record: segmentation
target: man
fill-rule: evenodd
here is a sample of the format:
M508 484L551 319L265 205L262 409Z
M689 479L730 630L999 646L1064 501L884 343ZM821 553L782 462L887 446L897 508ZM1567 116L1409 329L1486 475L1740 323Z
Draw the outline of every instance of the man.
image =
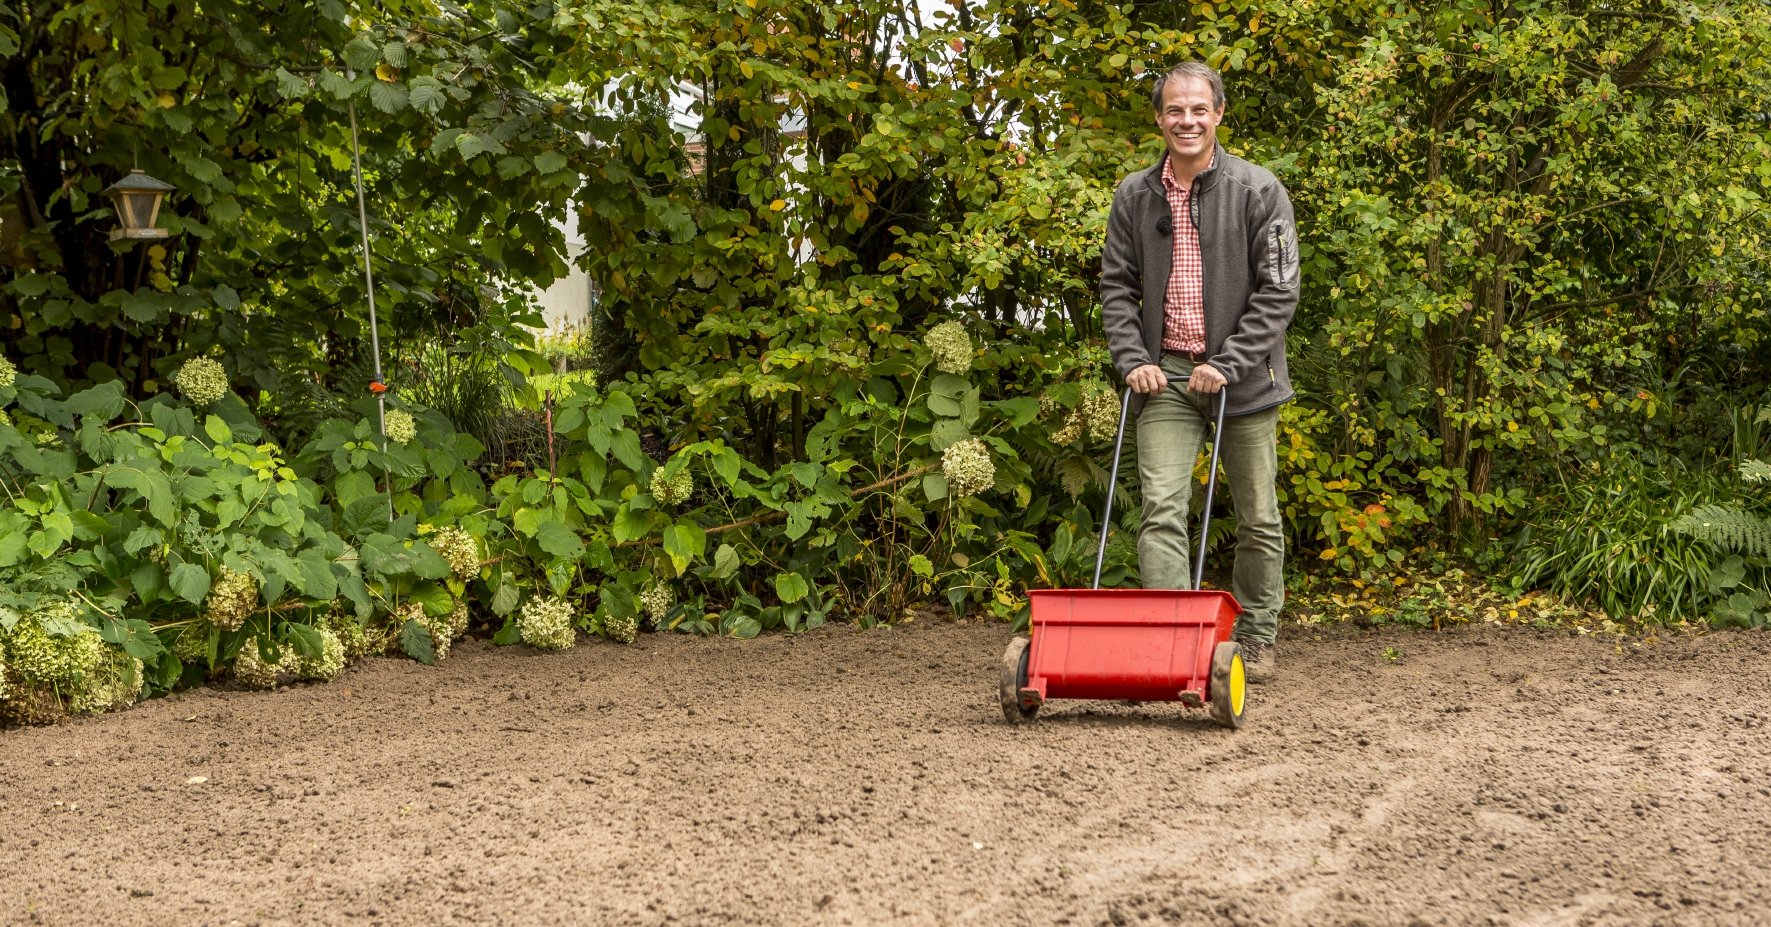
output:
M1195 462L1221 390L1227 405L1220 453L1238 524L1232 591L1244 609L1236 625L1250 681L1267 681L1275 674L1275 636L1283 597L1284 542L1276 492L1276 440L1279 405L1293 398L1283 340L1298 299L1298 254L1293 212L1286 190L1269 171L1227 153L1215 139L1226 106L1221 76L1201 63L1174 66L1156 82L1152 100L1166 150L1160 162L1125 179L1115 193L1103 256L1102 294L1104 325L1115 366L1133 390L1143 507L1138 556L1145 588L1190 587L1189 515Z

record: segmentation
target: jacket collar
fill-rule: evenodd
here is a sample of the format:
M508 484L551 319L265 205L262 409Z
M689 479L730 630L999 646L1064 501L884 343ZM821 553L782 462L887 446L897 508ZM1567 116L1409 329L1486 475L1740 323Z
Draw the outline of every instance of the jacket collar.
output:
M1214 153L1210 166L1195 177L1193 190L1208 190L1215 182L1228 155L1220 144L1214 142ZM1167 195L1162 180L1162 174L1169 157L1166 147L1163 155L1155 165L1145 171L1145 181L1156 194Z

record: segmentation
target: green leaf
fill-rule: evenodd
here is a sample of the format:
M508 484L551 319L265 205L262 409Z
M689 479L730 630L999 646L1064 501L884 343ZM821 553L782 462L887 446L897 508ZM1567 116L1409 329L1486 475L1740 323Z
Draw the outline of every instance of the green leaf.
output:
M493 597L490 607L493 614L500 617L510 615L516 608L519 601L519 593L517 587L507 580L500 584Z
M972 385L969 380L962 376L946 373L938 373L932 378L930 386L930 393L943 398L958 401L970 390Z
M583 553L583 544L577 534L560 522L549 520L540 525L536 535L536 542L542 550L557 558L576 560Z
M492 643L497 646L508 646L517 644L521 642L521 634L514 617L507 619L499 631L495 633L492 639Z
M113 420L122 412L125 402L122 385L119 381L111 381L84 390L69 397L65 402L64 406L67 411L76 415L92 415L106 422Z
M1708 590L1713 594L1736 587L1744 580L1746 573L1745 559L1738 555L1732 555L1712 569L1708 578Z
M922 484L927 499L932 502L944 500L948 494L947 482L944 476L938 473L931 473L924 476Z
M568 160L565 155L557 151L548 150L536 155L533 162L534 168L537 173L545 175L562 170L567 166Z
M279 92L285 100L293 100L306 96L310 90L309 82L279 66L275 73Z
M455 599L444 586L434 582L420 585L410 593L409 599L422 605L424 612L434 618L449 614L455 606Z
M735 575L740 565L740 559L736 550L729 544L722 544L717 548L713 561L713 568L707 575L711 578L720 580L727 579Z
M926 398L926 406L937 415L947 417L956 417L960 415L963 408L959 399L946 396L932 392Z
M809 588L804 577L797 573L781 573L774 578L774 584L776 592L781 601L785 603L798 602L809 594Z
M616 512L612 527L612 535L619 544L634 540L647 534L650 526L648 517L642 512L624 506Z
M725 632L730 637L747 640L755 638L762 630L761 624L755 619L748 617L740 617L730 621L721 623L728 625Z
M913 573L920 576L927 577L933 577L933 567L929 558L920 554L912 556L909 561Z
M383 113L392 114L397 113L406 108L408 101L408 91L402 86L377 80L370 85L369 96L372 105Z
M217 444L231 443L233 438L232 432L226 423L217 415L207 415L204 425L205 432L212 441Z
M937 420L931 428L930 437L930 448L935 451L941 451L970 437L970 432L966 425L958 419L946 418Z
M489 150L489 147L481 137L472 133L462 132L456 139L456 148L463 158L470 160L476 156Z
M421 77L413 80L409 85L408 103L413 109L428 115L434 115L442 109L447 102L447 97L442 86L436 79L429 77Z
M351 96L354 88L352 82L341 73L336 71L326 70L321 73L319 79L319 86L337 100L343 100Z
M436 664L435 641L429 629L415 619L408 619L400 629L399 640L402 650L416 661L426 665Z
M637 432L626 429L622 429L615 433L611 447L612 452L629 470L640 471L647 459L641 448Z
M319 630L308 624L297 622L290 622L284 625L284 630L295 651L303 658L309 660L319 659L323 654L324 642Z
M201 605L210 590L211 580L209 573L200 566L189 563L182 563L172 569L168 582L169 586L176 595L194 605Z
M302 575L298 588L304 597L319 601L328 601L338 596L338 583L330 560L317 550L312 548L303 551L296 559Z
M152 625L141 619L122 620L106 620L101 623L100 630L101 637L108 642L120 646L131 656L150 664L156 662L166 649L154 633Z
M692 561L705 553L706 545L706 535L703 529L697 525L687 522L680 522L666 529L663 538L664 551L671 557L678 573L685 572Z

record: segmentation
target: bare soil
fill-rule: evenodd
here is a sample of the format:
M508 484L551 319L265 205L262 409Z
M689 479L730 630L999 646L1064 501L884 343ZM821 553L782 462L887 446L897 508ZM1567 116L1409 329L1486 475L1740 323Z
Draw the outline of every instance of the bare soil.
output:
M1005 627L923 622L888 630L836 629L743 642L654 635L630 647L588 643L561 655L467 641L440 667L377 659L330 683L263 693L203 689L60 727L0 732L0 924L909 924L1616 925L1762 924L1771 921L1771 635L1719 633L1634 642L1496 627L1442 632L1286 629L1280 681L1253 691L1246 728L1231 733L1177 704L1055 702L1030 726L1004 724L994 690Z

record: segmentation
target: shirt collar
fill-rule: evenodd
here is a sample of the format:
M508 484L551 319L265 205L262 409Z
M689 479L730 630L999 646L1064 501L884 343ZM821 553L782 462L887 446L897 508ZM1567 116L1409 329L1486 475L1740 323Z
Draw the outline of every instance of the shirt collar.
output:
M1172 171L1172 159L1166 151L1163 156L1160 180L1166 189L1175 189L1180 186ZM1212 157L1206 168L1200 172L1201 176L1215 168L1216 154L1216 147L1214 144ZM1182 193L1189 192L1183 188Z

